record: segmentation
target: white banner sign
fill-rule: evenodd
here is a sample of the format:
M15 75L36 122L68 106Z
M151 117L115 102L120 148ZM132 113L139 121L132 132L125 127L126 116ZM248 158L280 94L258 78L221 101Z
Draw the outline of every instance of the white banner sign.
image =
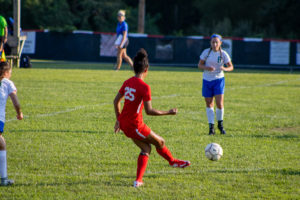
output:
M291 62L289 62L290 52L290 42L285 42L271 41L270 46L270 64L282 64L287 65Z
M232 40L230 39L223 39L222 42L222 49L226 51L229 55L232 60Z
M117 49L115 45L114 44L116 39L116 35L101 34L101 38L100 51L100 56L115 57L116 57L117 53Z
M27 36L27 38L24 45L22 53L27 54L35 54L35 50L36 36L36 32L22 32L22 34Z
M296 65L300 65L300 43L297 43L296 46Z

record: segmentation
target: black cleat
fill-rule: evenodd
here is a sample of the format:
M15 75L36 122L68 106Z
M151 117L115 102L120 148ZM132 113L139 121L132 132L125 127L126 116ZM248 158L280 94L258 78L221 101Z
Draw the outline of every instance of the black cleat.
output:
M6 178L1 178L1 181L0 186L9 186L14 184L14 181Z
M219 129L221 134L226 134L226 130L225 132L223 125L223 120L219 121L218 122L218 129Z
M214 124L209 123L209 135L215 135Z

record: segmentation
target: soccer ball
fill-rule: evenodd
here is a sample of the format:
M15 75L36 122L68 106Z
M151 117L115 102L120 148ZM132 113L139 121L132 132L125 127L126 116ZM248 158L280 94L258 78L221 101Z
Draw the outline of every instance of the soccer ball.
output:
M220 159L223 154L223 150L221 146L219 144L215 143L211 143L207 145L205 149L205 155L209 160L216 161Z

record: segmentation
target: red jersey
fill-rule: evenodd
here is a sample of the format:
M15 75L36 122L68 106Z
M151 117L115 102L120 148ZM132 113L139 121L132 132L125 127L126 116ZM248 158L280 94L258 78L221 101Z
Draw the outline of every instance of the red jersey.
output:
M124 82L120 90L119 89L119 93L125 96L125 101L122 112L118 118L119 121L137 127L139 127L143 125L143 120L142 111L144 107L143 101L150 101L151 99L151 90L149 85L145 83L142 79L136 77L132 77Z

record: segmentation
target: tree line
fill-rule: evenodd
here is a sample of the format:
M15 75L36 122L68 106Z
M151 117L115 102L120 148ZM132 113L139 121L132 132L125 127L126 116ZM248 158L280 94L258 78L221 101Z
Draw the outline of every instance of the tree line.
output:
M214 32L220 33L225 36L238 37L263 37L293 39L300 39L300 17L299 13L300 7L300 0L196 0L146 0L145 34L156 34L182 36L189 35L202 35L207 36ZM137 32L138 14L138 0L35 0L21 0L21 25L23 29L48 29L56 31L89 30L103 32L115 32L117 20L116 16L119 9L125 9L128 24L130 28L129 32ZM13 9L12 0L0 0L0 14L7 18L13 16Z

